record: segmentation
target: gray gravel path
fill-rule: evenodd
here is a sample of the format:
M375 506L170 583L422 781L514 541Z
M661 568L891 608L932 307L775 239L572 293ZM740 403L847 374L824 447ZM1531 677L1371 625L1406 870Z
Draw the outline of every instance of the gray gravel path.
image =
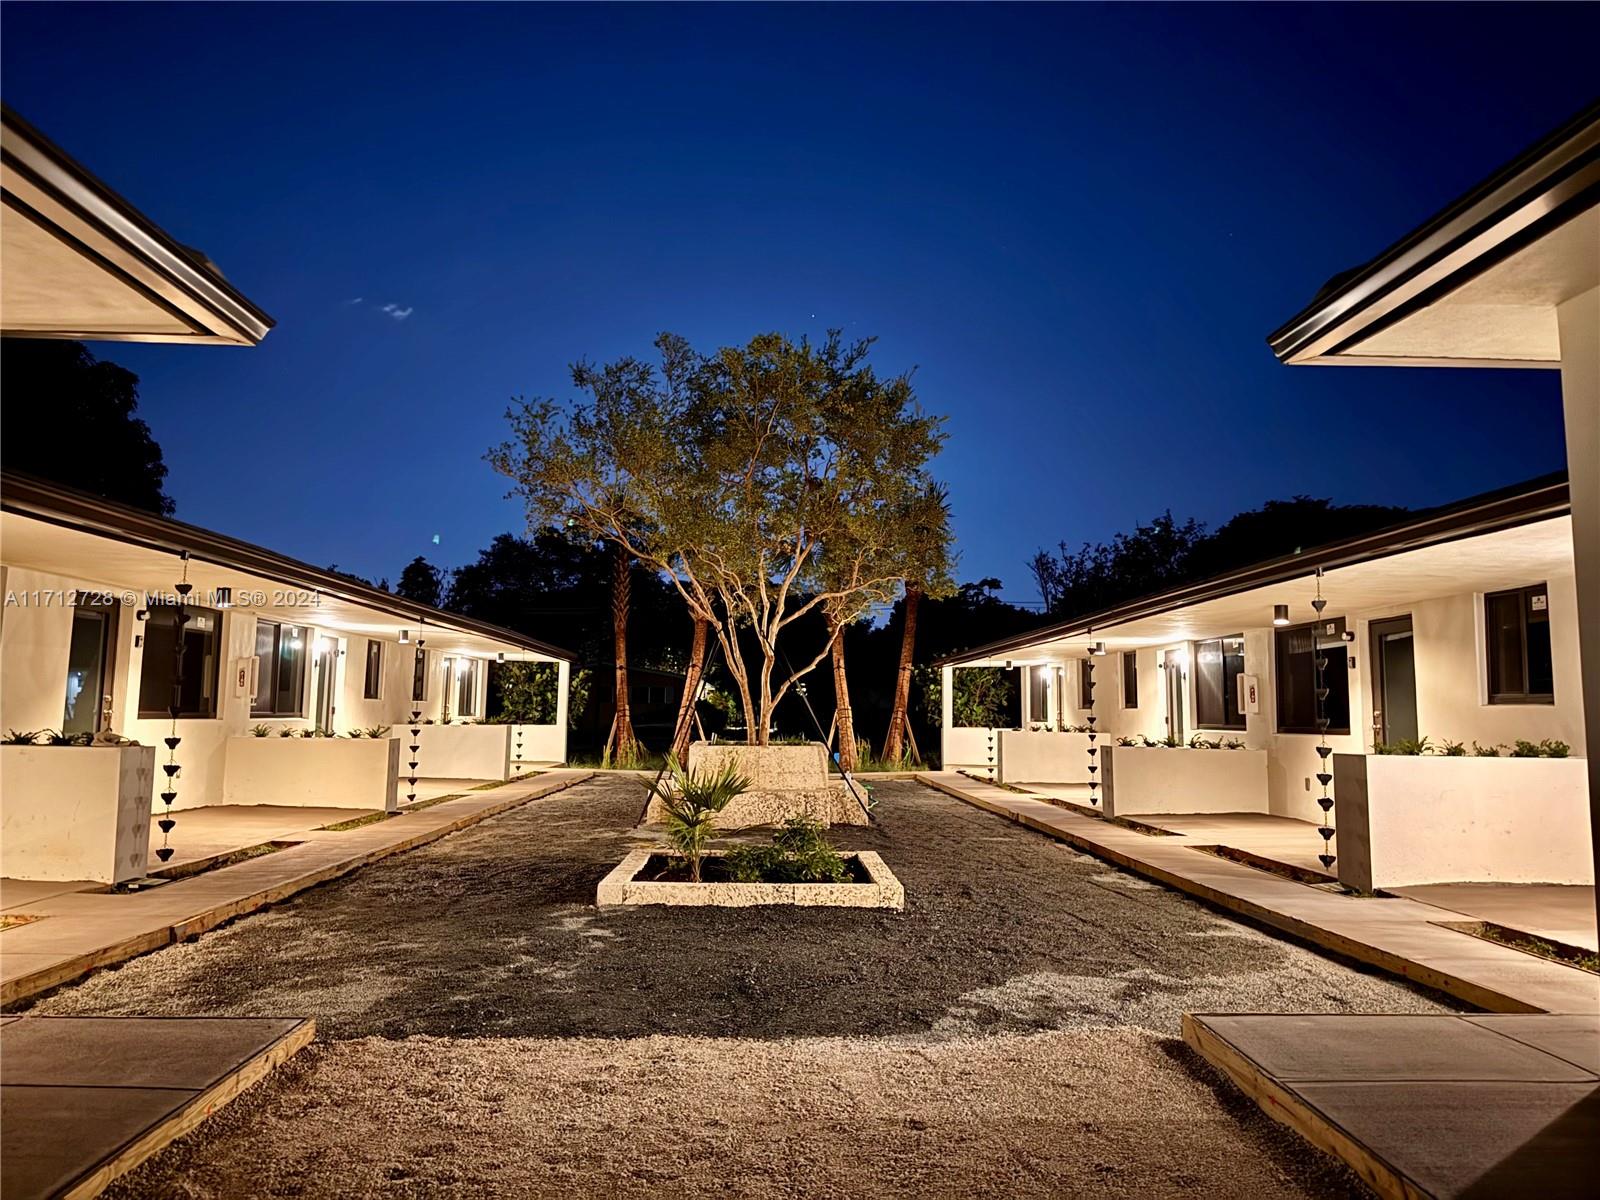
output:
M557 794L46 998L34 1011L60 1013L314 1014L322 1034L316 1047L118 1185L118 1196L379 1195L914 1195L1341 1196L1361 1193L1354 1177L1269 1120L1178 1041L1180 1013L1187 1011L1432 1012L1447 1002L1238 924L1187 899L909 781L879 784L882 822L870 829L834 831L840 844L879 850L907 887L907 911L593 909L594 886L631 846L642 789L632 778L604 777Z

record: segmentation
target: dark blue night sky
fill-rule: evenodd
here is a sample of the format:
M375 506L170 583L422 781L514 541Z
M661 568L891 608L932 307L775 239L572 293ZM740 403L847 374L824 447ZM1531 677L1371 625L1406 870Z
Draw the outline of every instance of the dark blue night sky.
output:
M480 455L500 437L509 395L566 394L566 363L646 351L657 330L677 330L705 348L761 332L877 334L880 370L914 367L923 403L951 419L941 470L951 487L965 578L999 575L1012 599L1035 600L1023 562L1037 546L1104 537L1166 509L1210 521L1294 492L1426 506L1557 469L1564 461L1554 373L1279 367L1263 341L1333 274L1370 257L1594 98L1600 6L771 7L98 6L5 4L3 19L4 99L179 239L204 248L279 324L259 349L97 346L142 375L144 413L166 451L179 516L321 564L391 578L417 552L455 566L522 517Z

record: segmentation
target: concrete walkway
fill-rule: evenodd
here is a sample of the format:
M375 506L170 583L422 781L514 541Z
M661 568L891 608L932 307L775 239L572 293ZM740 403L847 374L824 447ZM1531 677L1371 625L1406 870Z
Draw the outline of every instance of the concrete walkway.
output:
M0 1020L0 1193L8 1200L42 1200L47 1197L92 1198L111 1182L185 1133L308 1044L316 1031L313 1020L302 1018L11 1017Z
M509 783L347 831L304 829L284 839L301 843L267 855L136 893L59 893L7 911L40 918L0 932L0 1004L10 1005L100 968L189 937L389 855L420 846L520 804L563 789L590 777L586 770L552 770L522 782Z
M1344 1161L1384 1197L1556 1197L1592 1195L1600 1165L1600 1016L1512 1014L1453 1016L1233 1015L1187 1014L1183 1033L1188 1044L1225 1072L1269 1114Z
M952 772L936 772L921 779L927 785L1056 838L1096 856L1331 951L1407 977L1489 1011L1580 1013L1600 1012L1600 977L1440 926L1452 916L1435 906L1401 898L1359 897L1296 882L1194 849L1188 837L1150 836Z

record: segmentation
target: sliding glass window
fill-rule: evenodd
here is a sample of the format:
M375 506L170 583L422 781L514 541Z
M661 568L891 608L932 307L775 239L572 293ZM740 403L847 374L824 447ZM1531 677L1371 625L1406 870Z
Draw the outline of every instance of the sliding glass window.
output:
M256 653L258 660L257 687L251 710L252 716L304 717L304 704L308 633L304 627L258 619L256 630Z

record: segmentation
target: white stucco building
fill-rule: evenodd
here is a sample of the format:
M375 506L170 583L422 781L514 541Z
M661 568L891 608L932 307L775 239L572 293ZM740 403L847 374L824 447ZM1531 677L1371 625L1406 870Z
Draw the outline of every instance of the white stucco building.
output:
M53 483L9 473L0 479L0 693L0 875L19 879L118 882L144 875L153 813L163 833L183 811L216 806L295 806L392 810L414 794L416 778L497 779L566 757L568 653L521 634L421 605L236 539ZM7 108L0 137L0 332L7 336L255 346L272 327L272 320L228 283L204 255L179 243ZM514 661L547 663L556 698L548 725L484 725L490 670Z

